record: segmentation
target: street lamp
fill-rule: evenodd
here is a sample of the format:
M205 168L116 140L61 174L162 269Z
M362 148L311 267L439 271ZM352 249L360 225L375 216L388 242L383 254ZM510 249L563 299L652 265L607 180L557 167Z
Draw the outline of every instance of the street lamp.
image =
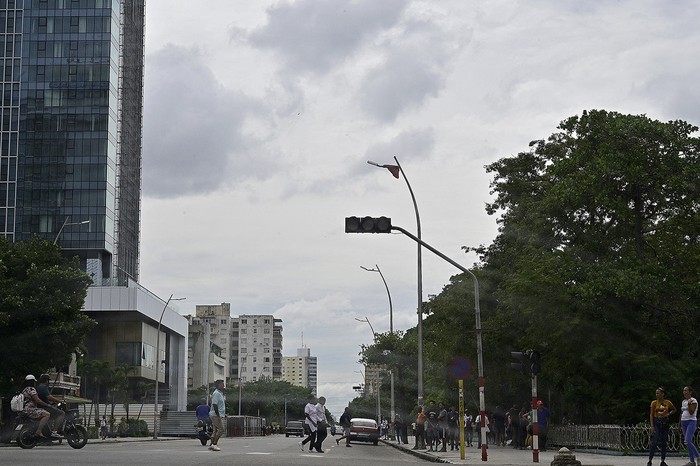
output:
M161 365L163 361L160 360L159 349L160 351L160 332L163 316L168 306L171 301L179 301L187 298L174 298L172 293L166 302L159 319L157 330L156 355L155 373L154 408L154 424L153 439L156 440L158 435L158 423L159 419L158 400L158 396L159 374Z
M376 334L372 326L370 321L369 321L368 317L366 317L363 319L355 318L355 320L359 322L364 322L369 324L367 325L369 325L373 335L373 338L376 338Z
M393 423L395 416L394 386L394 377L393 370L390 370L390 436L391 440L394 440L394 434ZM361 269L371 272L378 272L383 282L387 292L389 302L390 316L390 334L393 334L393 309L391 297L388 285L378 265L375 264L376 269L371 269L360 265Z
M391 297L389 289L386 281L378 265L375 264L376 269L373 269L362 266L359 267L364 270L370 272L378 272L383 282L387 292L389 302L390 314L390 333L394 334L393 333L393 309Z
M54 245L57 245L58 240L63 230L66 226L78 225L89 224L91 220L87 220L80 222L69 222L70 217L68 216L67 216L64 221L55 238L53 242Z
M399 178L399 173L402 174L411 196L413 203L415 212L417 227L417 237L418 241L417 250L417 313L418 317L417 330L417 377L418 405L423 406L424 389L423 378L423 341L422 318L422 297L423 293L422 286L422 260L421 237L421 227L419 211L417 205L416 199L411 186L396 156L393 157L397 165L381 165L375 162L367 161L368 164L381 168L387 168L395 178Z

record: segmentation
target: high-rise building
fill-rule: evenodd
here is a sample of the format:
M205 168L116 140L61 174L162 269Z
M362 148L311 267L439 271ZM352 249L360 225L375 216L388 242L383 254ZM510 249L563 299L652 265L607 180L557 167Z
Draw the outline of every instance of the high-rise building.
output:
M198 388L203 385L211 384L218 379L228 380L230 363L229 358L231 342L231 328L235 319L231 319L230 303L222 303L218 305L196 305L196 317L188 316L190 337L188 358L190 373L193 379L191 388ZM206 374L201 376L196 374Z
M2 66L2 88L0 124L0 232L11 241L27 239L35 235L58 243L68 256L78 256L96 285L126 284L126 276L138 281L140 213L145 0L0 0L0 39Z
M312 395L317 393L317 357L311 356L309 348L298 348L296 357L283 357L283 380L297 386L311 388Z
M231 376L232 382L253 382L263 378L269 378L273 380L282 380L282 319L276 319L271 315L240 315L232 326L231 341L238 341L237 350L237 363L234 370L233 357Z

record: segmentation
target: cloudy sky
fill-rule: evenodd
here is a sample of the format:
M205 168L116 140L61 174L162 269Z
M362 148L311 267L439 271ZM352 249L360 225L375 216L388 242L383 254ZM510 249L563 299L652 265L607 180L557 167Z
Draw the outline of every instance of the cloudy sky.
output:
M352 385L361 382L358 345L372 343L370 327L354 319L368 317L377 333L389 331L389 303L380 275L359 268L380 265L393 299L394 328L401 331L416 325L416 244L403 235L345 235L343 217L355 215L389 216L394 224L416 233L415 215L407 185L385 170L366 164L367 159L386 164L398 157L417 198L424 240L465 267L477 260L460 248L490 243L497 232L496 219L485 214L484 205L491 200L485 165L528 149L528 142L551 135L561 120L592 108L700 123L700 60L700 3L694 0L663 1L457 0L425 1L393 0L301 1L226 0L150 0L147 4L141 283L159 295L187 297L176 306L181 314L192 314L197 304L231 303L232 314L271 314L284 320L284 355L291 356L304 344L319 360L319 393L328 397L327 407L337 415L354 395ZM458 270L426 250L423 256L424 298L439 293Z

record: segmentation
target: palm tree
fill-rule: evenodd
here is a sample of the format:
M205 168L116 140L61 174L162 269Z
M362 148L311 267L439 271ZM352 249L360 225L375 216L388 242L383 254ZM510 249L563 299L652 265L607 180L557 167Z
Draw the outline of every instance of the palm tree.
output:
M100 413L99 412L101 386L108 384L113 375L113 370L108 362L96 359L91 361L85 362L82 366L82 376L88 381L94 384L93 393L94 402L96 407L96 418L95 425L99 426ZM86 384L86 393L87 391L87 382Z
M134 367L124 363L123 363L118 365L113 369L109 383L112 394L111 413L111 418L114 418L114 412L116 401L116 396L118 395L123 403L126 411L127 424L129 419L128 398L128 375L134 371Z

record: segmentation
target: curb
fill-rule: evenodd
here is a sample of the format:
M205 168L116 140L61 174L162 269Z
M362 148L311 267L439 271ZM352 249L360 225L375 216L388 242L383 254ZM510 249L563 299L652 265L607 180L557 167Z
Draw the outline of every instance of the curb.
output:
M398 445L391 441L380 439L379 441L394 448L403 452L420 458L429 461L439 463L450 463L450 462L439 457L435 456L423 451L408 449L410 448L404 448Z

